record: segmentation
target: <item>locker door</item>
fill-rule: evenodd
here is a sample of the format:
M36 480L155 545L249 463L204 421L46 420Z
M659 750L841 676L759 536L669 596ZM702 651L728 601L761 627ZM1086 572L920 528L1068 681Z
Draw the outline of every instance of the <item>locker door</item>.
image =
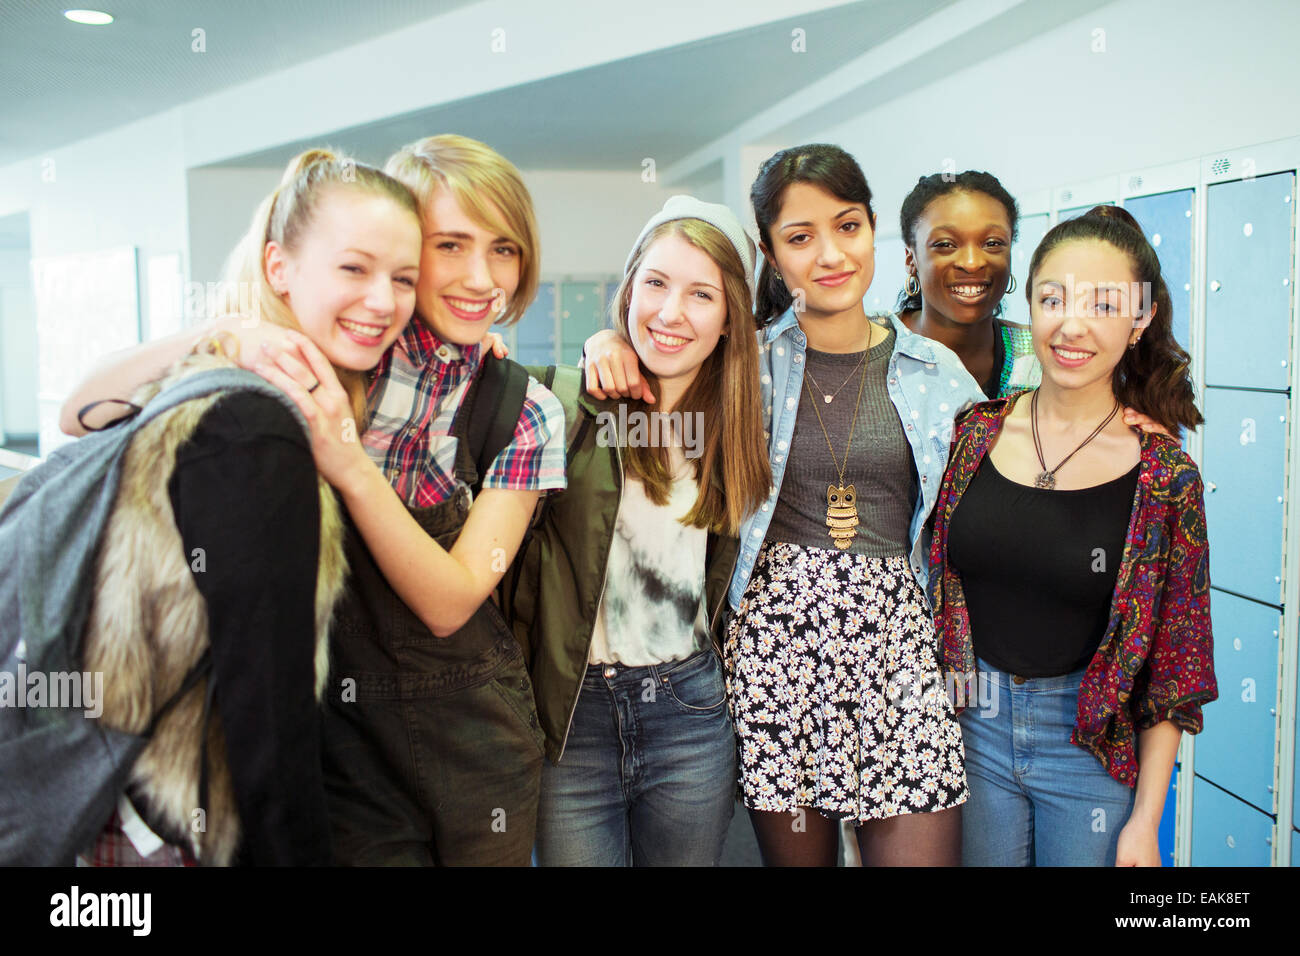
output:
M1095 203L1091 204L1064 209L1058 211L1058 223L1082 216L1097 205L1111 205L1114 203Z
M1191 859L1192 866L1268 866L1271 862L1272 848L1269 842L1275 825L1269 816L1231 796L1200 777L1197 773L1194 788Z
M566 282L560 283L559 300L561 337L560 346L561 363L576 364L581 356L583 345L588 337L606 324L604 320L605 284L598 282Z
M1180 773L1180 764L1175 762L1158 831L1158 842L1162 866L1174 866L1174 857L1176 818L1177 790Z
M1282 602L1281 574L1287 398L1281 394L1207 388L1205 393L1204 462L1202 469L1211 559L1211 580L1215 586L1276 605Z
M1275 810L1273 791L1279 637L1282 618L1277 610L1215 590L1211 599L1215 671L1220 697L1204 709L1204 731L1195 738L1195 773L1216 783L1259 808L1271 812ZM1212 557L1211 580L1215 577Z
M1288 171L1251 180L1210 185L1207 192L1206 357L1206 383L1211 385L1285 389L1289 384L1290 322L1294 173Z
M555 343L555 282L540 282L537 296L515 328L516 344L511 358L521 364L546 366L557 363Z
M1049 215L1045 214L1020 217L1018 224L1018 235L1012 249L1012 272L1017 282L1017 290L1003 298L1003 317L1008 321L1028 326L1030 322L1030 315L1024 291L1028 280L1028 271L1032 256L1049 228Z
M1137 220L1159 257L1162 271L1172 300L1174 338L1190 353L1189 319L1191 306L1191 264L1193 225L1192 214L1195 190L1187 189L1124 200L1125 207Z

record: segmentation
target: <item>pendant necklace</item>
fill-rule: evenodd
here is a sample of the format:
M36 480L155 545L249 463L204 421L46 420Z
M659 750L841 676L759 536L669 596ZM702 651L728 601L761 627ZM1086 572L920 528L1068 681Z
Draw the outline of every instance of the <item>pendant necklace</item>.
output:
M838 472L837 484L828 485L826 523L829 528L828 533L837 549L845 550L851 547L859 521L854 484L844 486L844 478L849 460L849 455L861 405L869 363L865 361L870 352L870 333L867 352L860 363L863 368L857 402L846 445L843 464L838 461L811 387L807 381L809 377L805 368L805 384L835 466ZM833 395L823 396L828 404Z
M1039 435L1037 415L1037 403L1039 391L1035 389L1031 401L1031 414L1032 432L1036 454L1043 471L1035 478L1034 487L1053 491L1056 484L1056 474L1065 463L1090 442L1111 422L1120 409L1120 404L1117 400L1111 412L1088 437L1053 468L1049 470L1045 464Z
M867 357L867 353L865 351L863 357L837 389L831 393L826 393L820 386L812 376L810 368L805 368L805 374L817 391L822 393L824 403L830 404L837 395L863 364Z

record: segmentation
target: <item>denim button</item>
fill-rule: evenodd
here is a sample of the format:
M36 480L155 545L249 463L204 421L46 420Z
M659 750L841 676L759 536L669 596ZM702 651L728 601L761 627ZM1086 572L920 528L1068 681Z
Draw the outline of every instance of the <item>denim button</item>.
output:
M617 672L616 668L612 666L607 666L604 671L604 676L607 678L612 678L616 676Z
M1024 684L1027 679L1019 675L1012 675L1012 679L1015 684L1020 685Z

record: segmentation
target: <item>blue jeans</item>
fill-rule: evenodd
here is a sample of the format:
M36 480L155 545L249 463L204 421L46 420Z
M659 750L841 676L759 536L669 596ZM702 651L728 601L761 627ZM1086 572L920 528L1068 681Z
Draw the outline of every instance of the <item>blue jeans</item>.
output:
M978 659L979 694L960 715L970 796L963 810L963 866L1114 866L1118 835L1133 807L1134 790L1112 778L1093 754L1069 742L1075 720L1078 690L1085 670L1058 677L1016 679Z
M733 810L737 776L737 750L727 709L720 661L711 649L679 661L647 667L588 666L561 761L543 766L536 850L536 861L543 866L717 866Z

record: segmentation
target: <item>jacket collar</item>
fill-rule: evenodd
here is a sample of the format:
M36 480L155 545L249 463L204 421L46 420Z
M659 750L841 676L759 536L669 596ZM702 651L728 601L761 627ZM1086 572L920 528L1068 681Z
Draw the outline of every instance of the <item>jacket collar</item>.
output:
M898 314L890 314L889 318L895 330L896 336L896 343L895 350L919 361L929 363L937 363L935 348L936 344L933 340L911 331L901 319Z
M772 343L783 333L798 326L798 320L792 304L782 315L771 321L763 330L763 339L766 345Z

